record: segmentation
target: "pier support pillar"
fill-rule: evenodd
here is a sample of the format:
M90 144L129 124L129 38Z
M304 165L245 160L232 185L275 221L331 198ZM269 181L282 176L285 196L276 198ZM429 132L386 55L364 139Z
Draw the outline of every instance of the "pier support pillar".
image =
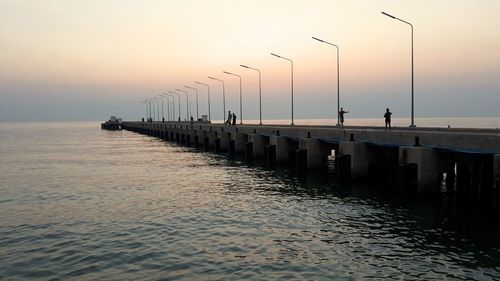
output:
M204 136L203 139L203 146L205 151L209 151L210 149L209 138L208 136Z
M231 134L227 132L220 132L219 131L218 136L220 140L220 151L227 151L228 149L229 141L231 138Z
M276 145L275 145L269 144L271 145L266 145L265 150L265 159L266 165L270 167L274 167L276 162Z
M305 138L299 140L299 150L307 150L306 156L307 162L307 169L319 169L325 167L327 162L328 156L331 152L330 148L323 142L318 139L312 138Z
M493 196L494 200L493 203L493 207L495 211L499 216L500 214L500 154L496 154L493 158Z
M265 148L269 143L269 138L259 134L249 134L248 137L248 141L249 143L253 143L253 157L256 158L263 158L265 155Z
M228 147L229 159L234 160L235 158L235 153L236 155L235 148L235 141L231 139L228 144Z
M199 142L200 138L199 135L195 135L194 138L194 145L197 149L200 145L200 140Z
M233 139L235 148L234 147L235 153L245 153L246 149L247 137L248 136L242 133L234 133L232 134L231 135L231 139L232 141Z
M249 164L253 164L254 154L254 144L252 142L248 142L247 144L246 142L246 151L245 155L247 163Z
M222 139L218 138L216 139L215 140L215 153L220 153L221 151L221 140Z
M368 177L369 173L369 166L370 160L368 148L366 144L362 142L348 141L343 141L339 143L339 155L350 155L350 177L353 179L364 178Z
M439 178L438 174L439 172L438 168L439 163L436 151L432 148L416 146L401 146L399 149L399 159L400 167L405 167L409 164L416 164L417 192L435 192L439 191Z
M217 138L217 133L214 131L209 131L206 136L208 137L208 141L209 149L211 149L215 148L215 141Z
M298 144L297 143L290 140L286 137L282 136L270 136L269 143L271 145L275 145L276 147L276 162L286 162L290 160L289 158L290 152L291 151L295 152L298 148Z

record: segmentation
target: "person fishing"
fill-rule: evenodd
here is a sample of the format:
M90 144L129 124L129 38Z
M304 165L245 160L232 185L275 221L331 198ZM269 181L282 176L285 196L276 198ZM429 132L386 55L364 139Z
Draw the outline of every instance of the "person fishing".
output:
M384 115L385 121L385 129L386 131L388 127L390 132L391 128L391 118L392 112L390 112L389 108L386 108L386 111Z
M344 111L342 107L341 108L341 109L338 114L339 114L340 123L340 127L341 125L343 128L344 124L344 115L345 113L349 113L348 111Z

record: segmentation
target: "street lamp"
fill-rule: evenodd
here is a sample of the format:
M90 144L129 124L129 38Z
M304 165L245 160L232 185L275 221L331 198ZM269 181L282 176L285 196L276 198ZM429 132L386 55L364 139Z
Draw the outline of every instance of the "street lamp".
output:
M186 122L189 118L189 105L188 92L186 90L178 89L176 88L177 91L179 91L183 92L186 96Z
M160 121L160 117L159 102L158 97L153 97L152 99L156 102L157 108L157 115L158 119L156 120Z
M149 115L148 108L147 100L141 100L140 103L143 103L145 105L146 109L146 119L147 119Z
M293 98L293 62L292 60L285 57L283 57L274 53L271 53L271 55L272 55L279 58L289 61L291 64L291 126L294 126L294 118L293 111L294 113Z
M195 90L196 104L196 113L197 111L196 118L197 116L196 120L198 121L199 119L198 108L199 110L198 103L198 89L193 87L187 86L183 86L186 88L192 89Z
M196 83L202 85L207 86L208 92L208 116L209 122L211 122L211 118L210 101L210 86L207 84L202 83L197 81L193 81Z
M157 98L159 98L161 103L162 120L163 122L164 120L164 105L163 98L160 94Z
M180 94L172 91L168 91L168 92L177 96L178 98L178 113L179 111L178 121L182 120L181 119L181 115L180 104L181 103L180 98Z
M162 116L163 114L163 98L165 97L167 100L167 120L168 122L170 118L169 107L169 100L168 96L163 95L165 94L160 94L159 96L162 100ZM164 119L164 116L163 117Z
M411 93L411 123L410 127L417 127L414 123L414 56L413 29L413 25L410 23L406 21L396 17L384 12L380 12L384 15L393 19L395 19L407 24L411 27L411 76L412 74L411 81L411 88L412 86Z
M214 80L216 80L222 82L223 98L223 115L222 122L224 122L225 118L226 111L225 110L225 89L224 82L223 80L208 76L210 77L207 78Z
M146 102L148 103L149 111L149 118L152 122L154 116L153 111L154 113L154 109L151 105L151 99L147 99Z
M320 42L328 44L332 46L336 47L337 51L337 126L340 126L340 91L339 72L339 48L338 46L334 44L315 37L313 37L311 38Z
M240 124L243 124L242 119L243 121L242 110L242 81L241 76L236 74L225 71L223 71L223 73L234 76L239 77L240 83L240 96L239 94L240 98Z
M261 91L261 71L259 69L251 67L244 65L240 65L241 67L254 70L258 72L259 74L259 116L260 120L259 125L262 125L262 108Z
M169 120L174 121L175 121L175 99L174 95L169 94L165 93L162 95L166 97L171 97L173 101L172 104L172 113L171 117L173 117Z
M149 98L148 101L150 105L151 113L151 121L153 122L155 118L155 111L154 100L151 98Z

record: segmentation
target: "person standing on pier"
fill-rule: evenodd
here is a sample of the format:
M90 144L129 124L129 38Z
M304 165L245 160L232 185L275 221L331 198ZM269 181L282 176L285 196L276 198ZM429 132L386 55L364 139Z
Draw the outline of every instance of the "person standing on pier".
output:
M388 127L390 132L391 128L391 118L392 112L390 112L389 108L386 108L386 113L384 114L385 122L385 129L386 131Z
M232 115L230 111L228 111L228 114L227 119L225 123L226 124L232 125L231 124Z
M349 113L348 111L344 111L342 107L341 108L341 109L338 114L339 114L340 123L340 127L341 125L343 128L344 124L344 115L345 113Z
M232 118L232 125L236 125L236 116L234 112L233 111Z

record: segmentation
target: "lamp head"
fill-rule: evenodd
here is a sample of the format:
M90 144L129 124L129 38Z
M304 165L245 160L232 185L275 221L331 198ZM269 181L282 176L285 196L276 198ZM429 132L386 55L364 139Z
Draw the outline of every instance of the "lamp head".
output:
M396 19L396 17L384 12L381 12L382 14L389 17L393 19Z
M272 53L270 54L279 58L280 58L282 57L274 53Z
M324 40L318 39L320 38L313 37L311 38L320 42L323 42L324 44Z

